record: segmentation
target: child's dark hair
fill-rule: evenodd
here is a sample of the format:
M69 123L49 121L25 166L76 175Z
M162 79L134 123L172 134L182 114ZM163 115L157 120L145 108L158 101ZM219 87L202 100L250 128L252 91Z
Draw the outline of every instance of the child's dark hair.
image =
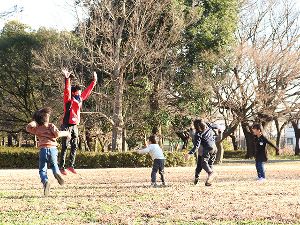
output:
M197 131L201 130L205 130L207 126L205 122L204 123L202 119L197 119L193 121L194 125L194 126Z
M35 112L33 116L33 120L39 125L44 125L46 122L47 118L47 114L51 114L52 110L50 107L46 107L44 108L43 108Z
M253 124L251 128L251 129L255 129L261 131L264 129L262 128L261 124Z
M153 144L157 144L158 142L158 137L156 135L152 135L148 138L149 142L151 142Z
M72 86L71 87L71 93L74 92L81 90L81 87L78 85L74 85Z

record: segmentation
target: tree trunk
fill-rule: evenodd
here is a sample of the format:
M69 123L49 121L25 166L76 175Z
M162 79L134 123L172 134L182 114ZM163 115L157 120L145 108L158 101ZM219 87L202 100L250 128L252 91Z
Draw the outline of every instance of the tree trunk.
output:
M122 150L123 152L127 152L128 150L128 146L126 141L127 135L127 133L126 128L123 128L122 139Z
M299 121L298 120L296 121L291 121L292 125L294 129L296 141L295 150L295 155L300 155L299 143L300 135L300 128L299 130L298 125Z
M276 127L277 134L276 139L276 145L277 147L281 147L280 144L282 130L283 130L287 123L287 121L282 124L282 126L279 125L279 123L278 119L274 119L274 120ZM276 155L279 155L279 152L276 151Z
M217 164L221 164L223 159L224 153L224 149L222 143L222 133L220 132L216 138L216 142L217 152L215 163Z
M122 141L123 133L123 112L122 108L123 102L122 95L123 97L123 78L121 75L115 82L115 96L114 100L113 119L114 123L113 127L112 138L112 150L115 151L122 151L122 147L123 139Z
M122 40L122 36L124 28L126 15L125 14L125 0L123 3L123 13L122 17L118 20L116 20L116 24L114 34L115 38L114 53L113 83L114 85L114 93L115 97L114 98L113 115L113 119L114 125L113 123L112 138L112 151L122 151L122 147L123 121L123 95L124 87L123 74L121 70L121 63L120 56Z
M8 146L11 147L13 146L13 137L11 133L8 133L8 137L7 135L8 141Z
M22 147L23 135L22 131L20 131L17 135L18 141L17 139L18 147Z
M237 151L238 150L238 146L237 142L236 137L233 132L231 135L229 135L231 139L234 151Z
M6 142L5 137L4 135L2 138L2 146L6 146Z
M160 108L159 103L159 83L158 81L154 81L153 90L149 97L150 112L151 111L155 116L155 113L159 112ZM160 122L153 118L153 121L155 121L153 125L152 133L153 135L157 135L159 139L159 145L162 146L163 142L161 125Z
M247 150L245 158L252 158L254 156L255 152L254 136L250 130L249 125L248 123L242 123L242 128L245 138L246 142Z

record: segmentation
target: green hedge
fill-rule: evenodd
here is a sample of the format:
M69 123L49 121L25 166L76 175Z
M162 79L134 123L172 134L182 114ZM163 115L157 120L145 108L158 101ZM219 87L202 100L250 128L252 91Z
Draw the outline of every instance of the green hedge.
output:
M145 155L141 155L135 152L106 153L84 152L78 152L76 159L76 168L104 168L133 167L151 167L153 162L149 154ZM39 157L37 149L29 148L8 148L0 147L0 169L17 168L38 168L38 161ZM184 152L165 152L166 162L166 167L185 166L190 166L194 164L193 158L186 162L184 159Z

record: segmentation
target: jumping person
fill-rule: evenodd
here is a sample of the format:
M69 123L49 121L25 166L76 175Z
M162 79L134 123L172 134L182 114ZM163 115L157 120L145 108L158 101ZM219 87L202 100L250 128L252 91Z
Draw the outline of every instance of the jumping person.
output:
M66 155L69 142L71 146L68 170L73 173L76 174L74 167L75 165L75 161L76 151L78 147L78 126L80 122L80 109L81 111L83 101L87 99L91 93L96 84L97 80L97 75L95 71L93 75L93 80L89 86L81 93L81 88L77 85L71 87L71 83L70 78L71 73L68 70L64 69L62 71L65 76L64 102L64 115L62 124L61 129L67 131L71 133L71 139L63 138L62 141L62 146L60 164L60 170L63 175L67 174L65 169L66 163Z
M216 158L217 148L216 149L215 138L215 131L212 129L219 129L219 127L206 123L201 120L198 119L194 121L194 127L196 131L194 139L194 146L185 157L187 161L188 158L198 150L199 152L195 174L194 184L197 184L199 179L199 175L202 169L204 169L207 173L207 178L205 184L207 186L211 186L213 180L215 176L215 172L213 170L213 164Z
M148 144L149 144L146 148L139 150L137 150L138 153L143 154L149 153L153 160L154 160L151 175L151 186L153 187L157 187L156 178L156 174L159 170L160 177L161 175L162 186L165 186L164 172L164 168L165 158L162 150L158 144L158 137L155 135L151 135L148 139Z
M263 130L261 125L259 124L254 124L252 127L252 131L255 136L254 143L255 141L255 154L256 168L258 177L257 180L261 182L265 181L265 174L264 163L267 162L268 158L267 155L266 144L268 144L274 148L275 148L278 153L279 151L279 149L263 135L262 130Z
M39 173L44 189L44 195L48 197L50 186L48 179L47 172L47 163L50 163L50 166L55 177L60 185L64 185L64 181L60 175L58 166L57 161L57 157L58 153L57 148L57 143L56 139L59 137L70 136L70 133L67 131L59 131L55 125L49 122L51 112L51 108L44 108L35 112L33 116L33 121L29 123L26 127L26 131L35 135L37 135L38 139L38 147L40 148L39 157Z

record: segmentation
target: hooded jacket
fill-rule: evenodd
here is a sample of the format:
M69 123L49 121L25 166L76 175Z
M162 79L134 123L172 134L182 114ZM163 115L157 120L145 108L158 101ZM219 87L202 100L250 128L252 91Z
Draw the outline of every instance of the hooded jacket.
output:
M96 84L96 82L94 79L91 83L81 94L80 96L76 97L71 95L71 89L70 78L66 78L65 80L64 99L64 111L63 124L66 125L78 125L80 122L80 111L82 107L82 102L88 98Z

